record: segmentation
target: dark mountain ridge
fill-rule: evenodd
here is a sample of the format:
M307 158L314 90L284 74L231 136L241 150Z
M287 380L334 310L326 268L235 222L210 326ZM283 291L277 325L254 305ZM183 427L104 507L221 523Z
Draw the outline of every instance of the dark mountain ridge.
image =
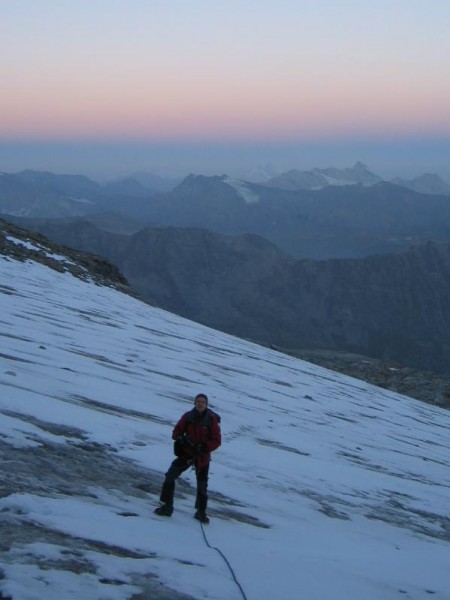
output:
M450 185L444 182L439 175L432 173L426 173L410 180L406 180L401 178L396 178L392 180L392 183L411 189L420 193L444 195L450 195Z
M4 173L0 174L0 215L21 216L33 218L59 218L91 215L120 210L125 216L142 219L151 204L152 193L137 182L131 181L112 183L103 186L82 175L59 175L47 172L39 172L28 170L13 174Z
M55 218L93 215L116 212L139 222L141 226L152 225L202 228L228 235L251 233L262 236L297 258L353 258L398 251L407 247L412 240L425 240L450 241L450 197L442 194L423 194L392 183L382 181L369 186L362 184L328 186L317 190L285 190L237 180L224 176L188 176L173 190L167 193L147 193L138 182L118 182L116 186L101 186L81 176L64 176L26 171L15 175L0 176L0 214L37 218ZM126 231L116 222L114 229Z
M30 185L36 185L42 188L52 189L62 194L70 195L76 198L95 198L101 189L100 185L83 175L55 174L51 172L45 172L30 170L25 170L14 175L17 179Z
M315 191L305 190L292 191L273 189L256 184L245 184L236 189L226 177L207 178L202 176L190 176L171 193L155 201L153 219L157 223L179 227L199 227L230 235L252 233L263 236L297 258L350 258L397 251L408 246L412 239L450 241L450 199L446 196L420 194L387 182L378 183L368 188L362 185L332 186ZM246 194L253 199L248 202Z

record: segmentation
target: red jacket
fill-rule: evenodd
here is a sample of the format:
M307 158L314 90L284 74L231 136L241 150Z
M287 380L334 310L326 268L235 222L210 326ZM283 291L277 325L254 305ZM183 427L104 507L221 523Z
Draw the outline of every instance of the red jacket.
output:
M175 440L185 433L188 441L183 447L183 451L190 456L196 456L195 446L201 444L205 444L205 450L197 456L197 466L200 468L208 465L211 459L210 453L218 448L221 444L221 432L218 420L214 413L207 409L201 416L195 408L190 411L185 413L178 422L173 430L172 437Z

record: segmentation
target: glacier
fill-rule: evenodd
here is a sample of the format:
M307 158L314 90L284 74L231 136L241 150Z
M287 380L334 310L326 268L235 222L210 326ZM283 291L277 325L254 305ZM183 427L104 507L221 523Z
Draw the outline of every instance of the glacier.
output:
M78 598L85 600L208 599L357 600L450 599L450 413L203 326L151 306L117 290L29 260L0 256L0 448L3 466L0 499L0 598L19 600L56 600ZM194 519L195 477L190 471L177 484L175 511L171 519L154 516L163 476L172 459L171 429L199 391L208 394L211 407L222 415L223 444L213 455L210 474L210 525L203 527Z

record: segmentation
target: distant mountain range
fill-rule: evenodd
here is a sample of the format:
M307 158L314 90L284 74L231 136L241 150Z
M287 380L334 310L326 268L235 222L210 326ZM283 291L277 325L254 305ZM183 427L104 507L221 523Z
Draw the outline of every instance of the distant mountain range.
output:
M366 186L370 186L383 180L382 178L370 172L367 166L360 162L358 162L351 168L342 169L332 168L321 169L317 168L307 171L291 170L278 176L272 178L267 181L266 185L280 189L291 190L308 189L312 190L317 189L321 189L328 186L345 186L358 184Z
M154 192L166 192L170 191L178 185L182 181L182 177L165 176L145 171L139 171L131 173L128 177L118 179L111 183L115 184L119 184L124 181L134 181L141 185L145 189Z
M392 183L408 188L417 192L427 194L450 195L450 186L446 183L436 174L428 173L409 180L398 178L393 179Z
M351 258L405 249L412 240L429 240L450 241L450 197L443 193L449 187L436 176L423 176L410 182L394 183L382 181L361 163L357 163L352 169L315 169L307 173L296 172L295 180L312 183L316 189L285 189L293 179L289 174L270 180L268 184L257 184L225 176L207 176L190 175L170 192L154 192L133 178L101 185L83 176L60 175L30 171L0 175L0 214L34 218L60 218L82 216L94 219L98 227L121 233L132 233L147 225L204 228L227 235L250 233L261 235L297 258ZM328 184L323 187L319 187L319 180Z
M101 185L87 178L30 171L0 175L0 214L27 227L37 229L59 243L106 257L119 267L133 287L148 301L182 315L233 334L286 348L336 349L397 361L418 368L450 373L450 351L450 287L450 196L443 193L438 179L425 175L406 184L378 181L371 183L367 168L360 163L348 170L315 170L316 174L341 183L316 189L287 190L224 176L211 177L190 175L170 192L143 192L142 183L131 180ZM431 193L409 189L428 186L435 190Z
M217 177L189 176L175 190L161 198L155 198L148 213L154 223L179 227L199 227L229 235L252 233L263 236L294 257L319 259L336 258L351 258L395 251L405 248L414 240L429 240L450 241L450 200L448 196L423 194L386 182L380 182L368 187L362 185L330 186L317 190L301 190L291 191L238 181L225 176Z

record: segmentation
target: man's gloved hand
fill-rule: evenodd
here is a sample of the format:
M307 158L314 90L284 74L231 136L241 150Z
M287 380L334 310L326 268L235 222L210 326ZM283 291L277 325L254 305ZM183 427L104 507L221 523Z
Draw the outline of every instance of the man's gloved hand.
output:
M198 443L197 445L196 443L195 449L197 454L201 454L205 452L207 449L207 448L206 444L202 443Z
M183 444L185 441L185 435L183 434L177 437L175 441L180 444Z

